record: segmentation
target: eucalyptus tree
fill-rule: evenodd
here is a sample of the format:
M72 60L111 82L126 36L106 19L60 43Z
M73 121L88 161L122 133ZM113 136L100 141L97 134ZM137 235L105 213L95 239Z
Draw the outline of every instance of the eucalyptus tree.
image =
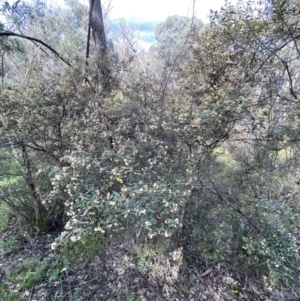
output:
M155 29L156 43L149 49L155 58L156 64L156 71L158 78L164 78L165 80L161 81L161 86L156 88L160 91L160 98L162 101L165 97L168 89L173 89L177 81L180 76L178 72L193 58L187 42L196 34L200 32L203 25L202 21L194 16L188 17L175 15L173 16L169 16L165 21L158 24Z
M178 66L183 64L184 62L188 62L191 57L187 44L188 40L200 32L203 26L203 22L199 19L195 17L187 17L175 15L174 16L170 16L164 21L158 24L155 29L156 44L153 48L157 51L160 60L164 60L165 64L170 65L177 64Z
M102 9L101 0L90 0L90 5L89 30L89 32L91 28L93 37L98 53L105 54L107 50L107 44L104 26L104 23ZM88 39L88 44L89 42L89 37Z

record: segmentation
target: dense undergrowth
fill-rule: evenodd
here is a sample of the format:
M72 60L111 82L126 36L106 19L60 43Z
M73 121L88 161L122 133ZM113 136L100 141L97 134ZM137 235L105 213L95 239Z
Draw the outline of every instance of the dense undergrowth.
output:
M94 300L142 300L141 294L150 300L157 298L188 300L193 297L208 300L214 297L214 286L218 287L220 300L294 300L298 294L299 258L298 235L297 231L299 210L297 188L297 175L284 171L290 160L294 160L294 156L278 154L278 168L282 168L280 174L273 173L274 186L264 186L264 170L257 170L257 177L247 174L244 168L236 159L234 151L230 151L232 146L217 149L213 155L213 168L217 177L201 187L191 182L191 197L192 211L187 206L184 213L189 216L189 223L182 229L184 237L177 231L168 240L159 238L146 242L144 238L130 235L130 230L119 232L111 236L100 231L85 232L77 242L70 241L60 246L56 238L59 232L46 235L37 232L36 234L20 231L20 218L8 209L1 208L2 221L11 221L2 226L1 238L2 278L1 293L4 300L24 300L31 294L40 300L81 300L88 296ZM94 289L101 289L102 293L93 295L85 287L90 280ZM258 181L253 188L246 184L251 176L251 182ZM254 189L265 189L250 198L250 193L257 193ZM205 288L196 288L200 278ZM134 286L130 284L135 279L143 279ZM255 215L250 214L254 202L256 209ZM234 183L234 191L228 191L228 187ZM251 215L251 221L259 231L251 225L248 219ZM272 200L267 198L267 193L272 193ZM107 283L116 288L104 288ZM243 208L243 215L236 207ZM102 284L96 284L100 276ZM234 201L234 207L227 206ZM144 276L149 283L145 285ZM203 173L203 179L209 176ZM126 280L119 280L126 275ZM204 273L203 279L198 276ZM158 286L151 289L151 285Z
M210 23L204 26L200 20L171 16L157 27L157 42L148 52L134 49L136 39L122 24L118 38L110 35L111 44L104 55L91 46L89 59L84 55L85 33L89 14L87 7L70 0L65 10L50 9L40 3L11 7L5 3L0 12L13 23L12 28L48 41L50 31L59 52L65 55L71 63L53 58L34 44L1 36L1 50L3 58L0 93L0 145L1 149L0 198L0 278L0 295L3 300L247 300L299 300L299 260L300 230L299 175L299 60L298 40L299 24L297 1L281 1L258 3L239 1L235 8L227 2L222 10L211 15ZM27 17L16 22L20 15ZM0 30L8 30L1 23Z

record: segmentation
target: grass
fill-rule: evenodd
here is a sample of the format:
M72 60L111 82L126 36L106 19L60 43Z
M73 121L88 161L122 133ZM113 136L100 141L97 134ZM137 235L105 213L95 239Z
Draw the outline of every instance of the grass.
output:
M9 236L4 239L0 239L0 261L4 258L8 258L6 255L12 253L5 262L2 268L6 271L1 281L0 288L0 300L19 300L24 293L38 287L40 284L47 283L54 286L60 283L64 283L68 280L70 275L86 275L92 272L91 266L95 261L95 256L100 256L105 242L105 237L100 232L95 233L83 235L82 240L74 243L68 243L60 248L58 251L46 257L42 260L32 254L31 248L28 244L28 252L26 252L26 244L22 253L22 257L19 256L19 252L16 252L24 242L24 238L17 235ZM80 300L83 293L81 287L77 284L72 293L73 295L72 300ZM120 300L138 300L132 295L126 299L125 296L120 296ZM64 298L67 292L61 291L61 297ZM101 269L101 263L96 266Z
M0 200L0 231L7 229L9 221L13 214L11 210L7 204ZM8 185L9 182L7 181L0 181L0 187L2 187Z
M4 239L0 238L0 255L2 255L4 256L8 254L18 250L25 241L25 237L20 234L15 234L17 235L11 235L8 239L2 240Z
M278 153L278 159L280 163L283 163L287 161L292 158L295 154L294 148L293 150L291 147L287 147L287 148L279 150Z
M0 201L0 231L7 229L9 220L12 215L12 213L11 211L6 204Z
M31 257L15 263L11 269L9 270L6 278L8 282L18 285L26 289L31 289L35 285L41 284L45 280L49 266L48 262L42 261L40 262L38 258Z
M234 160L228 150L222 147L217 147L219 148L215 149L214 154L215 154L217 158L216 161L219 163L223 165L224 169L228 172L228 170L235 170L238 166L237 162Z
M7 188L11 185L16 183L20 180L20 176L15 176L20 173L19 167L17 165L13 159L8 152L2 149L0 151L1 166L0 175L0 188L5 189ZM12 212L8 206L8 205L3 202L0 197L0 231L2 231L6 229L8 225L9 220L12 215Z
M117 301L139 301L140 299L137 293L133 292L129 294L118 294L117 299Z
M105 243L105 237L103 233L97 232L93 232L91 233L86 233L79 241L73 242L69 242L62 247L62 253L65 259L66 257L71 266L72 265L78 266L78 264L85 265L93 261L96 256L100 254Z
M11 292L9 289L7 284L3 283L4 284L0 284L0 295L2 299L0 300L5 301L19 301L21 298L21 294L17 292Z

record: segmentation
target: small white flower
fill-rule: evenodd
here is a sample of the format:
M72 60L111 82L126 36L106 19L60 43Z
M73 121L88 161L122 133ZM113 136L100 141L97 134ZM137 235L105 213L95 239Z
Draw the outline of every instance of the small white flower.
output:
M165 232L164 236L167 238L171 236L171 234L166 231Z
M105 230L103 228L99 227L95 227L94 230L96 232L106 233L105 232Z
M54 241L51 245L51 250L55 250L58 244L55 242Z
M74 235L70 237L70 239L73 243L74 242L80 239L81 238L79 238Z
M139 215L145 215L146 213L146 209L141 210L139 211Z

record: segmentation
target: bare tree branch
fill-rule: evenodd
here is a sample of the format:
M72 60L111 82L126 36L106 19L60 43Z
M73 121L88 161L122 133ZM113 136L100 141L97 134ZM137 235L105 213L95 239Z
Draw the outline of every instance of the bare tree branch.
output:
M32 41L37 42L41 44L47 48L55 54L55 55L69 66L71 67L71 64L68 62L63 58L60 55L57 51L47 44L41 40L36 38L30 37L25 35L19 34L12 32L6 31L4 32L0 32L0 36L13 36L23 38Z

